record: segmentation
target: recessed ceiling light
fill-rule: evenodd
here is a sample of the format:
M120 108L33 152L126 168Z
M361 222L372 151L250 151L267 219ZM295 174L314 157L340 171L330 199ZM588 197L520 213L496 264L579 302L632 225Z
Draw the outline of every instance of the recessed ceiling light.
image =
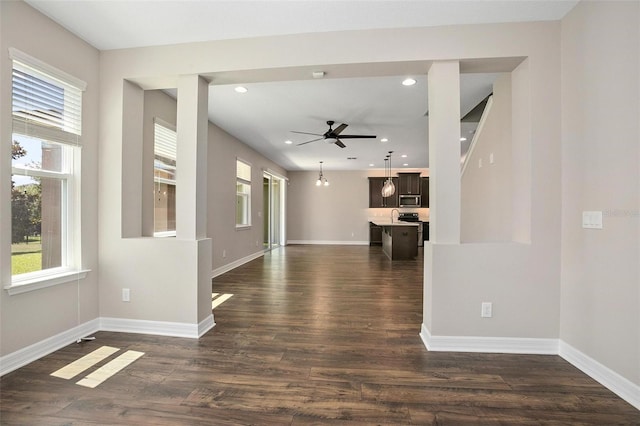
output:
M234 90L238 93L247 93L248 89L246 87L240 86L236 86Z
M409 165L408 163L404 163L403 166L405 166L405 167Z
M384 142L388 142L388 138L383 138L379 141Z
M407 78L401 83L405 86L410 86L415 85L417 81L415 79L411 78Z
M369 165L370 167L374 167L374 163L370 163Z
M285 143L286 144L290 145L291 143L292 145L292 141L290 140L286 140Z
M460 140L462 142L466 141L468 139L465 137L461 137Z
M404 154L400 156L403 158L407 158L407 156L408 155Z

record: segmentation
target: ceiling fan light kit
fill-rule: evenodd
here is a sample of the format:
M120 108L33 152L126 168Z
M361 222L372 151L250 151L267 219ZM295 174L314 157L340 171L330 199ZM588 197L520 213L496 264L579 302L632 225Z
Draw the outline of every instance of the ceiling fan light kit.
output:
M331 127L336 123L330 119L327 123L329 126L329 130L323 134L319 134L307 132L292 131L292 133L312 135L320 137L308 141L297 144L298 146L321 140L323 140L328 143L334 144L341 148L346 148L346 145L340 139L354 139L358 138L375 139L376 135L344 135L340 133L349 125L344 123L343 123L334 129Z

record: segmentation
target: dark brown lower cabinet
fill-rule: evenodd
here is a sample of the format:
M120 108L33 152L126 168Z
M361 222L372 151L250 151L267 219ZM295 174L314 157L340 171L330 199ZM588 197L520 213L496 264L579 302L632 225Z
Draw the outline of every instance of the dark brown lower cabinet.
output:
M382 228L370 222L370 245L382 245Z

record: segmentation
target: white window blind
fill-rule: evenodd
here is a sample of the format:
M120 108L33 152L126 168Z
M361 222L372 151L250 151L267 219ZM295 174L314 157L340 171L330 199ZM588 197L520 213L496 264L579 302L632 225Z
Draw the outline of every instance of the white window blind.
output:
M169 160L176 160L177 144L177 136L176 132L156 122L155 121L154 126L155 143L154 141L154 154Z
M58 129L74 135L81 135L82 96L82 92L79 88L52 77L36 69L14 59L13 64L13 95L12 110L14 121L22 122L27 125L31 124Z

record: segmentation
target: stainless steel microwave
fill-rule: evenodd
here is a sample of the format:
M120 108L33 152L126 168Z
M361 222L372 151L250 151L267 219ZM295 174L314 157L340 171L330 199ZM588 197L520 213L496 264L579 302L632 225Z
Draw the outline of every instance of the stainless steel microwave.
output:
M401 195L403 194L399 195L399 206L402 207L420 207L421 205L421 196L419 195Z

